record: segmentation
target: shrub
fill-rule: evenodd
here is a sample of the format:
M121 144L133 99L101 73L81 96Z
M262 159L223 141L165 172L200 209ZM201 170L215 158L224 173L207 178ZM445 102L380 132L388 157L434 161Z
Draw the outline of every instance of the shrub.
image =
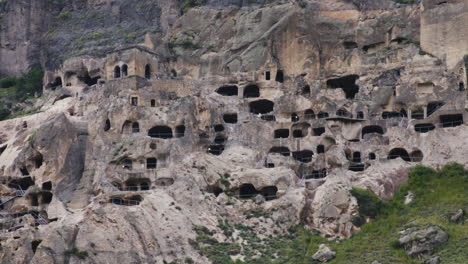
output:
M440 170L441 176L448 177L455 177L465 175L465 177L466 177L468 173L467 172L461 164L453 162L446 165Z
M351 222L352 222L354 226L359 227L361 227L364 223L365 225L365 220L362 216L358 215L360 216L353 216L351 220Z
M381 200L374 194L371 192L367 190L353 187L352 191L351 189L351 194L357 199L359 206L359 212L361 216L372 217L370 218L375 218L379 212L383 204Z
M68 256L74 255L80 259L86 259L84 258L88 257L88 253L85 251L81 251L78 249L74 247L75 248L68 249L63 253Z
M17 82L17 78L13 76L8 76L10 77L6 77L0 80L0 87L3 88L9 88L15 86Z

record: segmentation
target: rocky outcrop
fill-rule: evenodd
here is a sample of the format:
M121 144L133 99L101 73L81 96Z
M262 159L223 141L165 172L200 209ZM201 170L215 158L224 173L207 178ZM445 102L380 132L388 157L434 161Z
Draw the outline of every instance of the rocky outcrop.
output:
M419 257L430 256L438 246L445 242L449 239L448 234L438 226L433 225L423 228L411 228L403 231L399 239L399 243L404 247L407 253L413 257Z
M329 247L324 244L320 244L319 247L319 248L316 253L312 256L312 259L317 260L321 262L327 262L331 260L336 256L336 252L335 252L329 248Z

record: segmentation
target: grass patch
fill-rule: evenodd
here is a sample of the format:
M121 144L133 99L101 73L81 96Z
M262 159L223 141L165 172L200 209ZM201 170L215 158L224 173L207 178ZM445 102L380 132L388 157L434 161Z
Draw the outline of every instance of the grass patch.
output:
M69 256L75 256L82 260L88 257L88 253L85 251L81 251L77 248L70 248L72 249L67 249L64 253L64 255Z

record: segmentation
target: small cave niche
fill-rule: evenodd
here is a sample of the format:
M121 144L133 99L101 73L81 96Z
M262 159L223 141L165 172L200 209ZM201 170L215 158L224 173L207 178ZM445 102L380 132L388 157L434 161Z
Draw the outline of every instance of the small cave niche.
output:
M358 48L358 46L356 42L352 41L344 41L343 43L343 47L346 49L353 49Z
M284 74L283 70L278 70L276 74L275 79L276 82L283 83L284 81Z
M118 205L130 206L139 205L143 199L140 195L133 195L133 196L122 198L124 197L117 197L115 196L110 198L110 203L112 203Z
M319 112L317 116L318 119L322 119L330 117L328 116L330 115L326 112Z
M359 163L357 164L353 164L349 165L348 170L356 172L364 171L365 169L365 164Z
M393 112L385 111L383 112L382 113L382 118L384 119L401 118L406 117L406 112L399 112L391 111Z
M371 152L370 154L369 152L368 159L371 160L375 160L376 158L376 154Z
M242 184L239 188L239 198L242 199L248 199L255 198L259 193L256 189L252 184Z
M27 176L29 177L24 177L17 179L12 180L8 183L8 187L11 188L18 190L22 190L24 191L28 189L31 186L35 185L35 183L32 178L32 177Z
M413 151L409 154L411 162L420 162L422 161L424 156L422 152L423 151L418 150L414 150L416 151Z
M212 145L208 146L207 151L209 153L213 155L217 156L221 155L225 148L224 145L218 144L214 145Z
M289 136L289 129L278 129L274 131L274 138L288 138Z
M150 104L151 107L155 107L156 105L156 100L155 99L151 99Z
M39 206L38 194L36 193L33 193L29 194L27 198L28 198L30 206Z
M138 191L138 184L136 182L128 180L125 184L125 190L128 191Z
M139 133L140 131L140 127L138 122L133 122L132 125L132 133Z
M258 85L254 84L250 84L245 87L243 93L243 98L255 98L260 96L260 93Z
M98 76L97 76L93 78L91 77L90 76L88 72L85 72L84 75L80 76L78 76L78 80L84 83L88 86L92 86L97 84L99 79L102 77Z
M236 124L238 122L238 118L237 113L227 113L223 115L223 120L225 123L232 124Z
M224 126L220 124L218 124L214 126L214 131L217 132L223 132L224 130Z
M263 99L261 100L254 101L249 103L250 112L254 114L266 114L272 112L273 112L274 107L274 103L273 102L268 100Z
M292 155L294 159L303 163L308 163L312 161L313 153L312 151L308 150L303 150L301 151L297 151L292 153Z
M45 192L41 192L40 194L41 200L41 204L49 204L52 200L53 196L52 192L47 191Z
M173 184L174 183L174 179L172 178L160 178L156 179L156 180L154 184L157 186L169 186Z
M132 106L138 106L138 97L134 96L132 96L130 102Z
M317 149L317 154L321 154L325 153L325 146L321 144L322 145L318 145L316 151Z
M150 190L150 186L148 182L141 182L140 185L140 189L141 191L145 191Z
M370 125L362 128L361 135L362 133L362 137L364 140L364 136L368 134L378 134L383 135L384 133L384 131L382 127L377 125Z
M416 124L414 127L415 131L419 133L426 133L435 129L435 126L431 123L422 123L420 124Z
M104 126L104 131L106 132L110 130L111 126L110 120L108 119L106 119Z
M154 150L155 148L156 150L157 146L155 143L150 143L149 148L150 146L150 149Z
M325 133L325 127L316 127L318 128L313 128L313 135L316 136L320 136Z
M40 153L38 153L38 154L34 156L34 161L35 167L36 169L40 168L43 164L43 155Z
M450 115L442 115L438 118L440 118L440 123L443 128L460 126L461 125L464 123L463 116L463 114L452 114Z
M147 158L146 161L146 168L149 169L156 169L157 167L157 159L153 157L154 158Z
M226 137L222 135L217 135L214 140L214 143L217 144L224 144L226 140Z
M356 118L359 119L364 119L364 113L362 111L358 111L357 114Z
M267 201L273 200L277 198L277 194L278 188L275 186L266 186L261 189L259 193L263 196L266 200Z
M417 109L419 110L412 111L411 114L411 118L416 120L420 120L424 119L424 111L421 109Z
M308 135L309 127L310 129L311 125L307 123L299 123L301 124L296 124L292 126L293 136L294 138L298 138L305 137Z
M267 81L271 79L271 75L270 71L266 71L265 74L265 80L267 80Z
M237 96L238 94L238 87L234 85L225 85L227 86L222 86L216 90L216 94L217 93L223 96Z
M359 86L356 85L356 80L358 80L360 76L356 75L350 75L342 77L333 79L331 79L327 80L327 87L333 89L341 88L344 92L346 96L347 99L354 99L356 94L359 92Z
M155 126L148 131L148 136L152 137L153 138L168 139L173 138L173 135L172 130L170 127L166 126Z
M22 176L26 176L30 175L29 172L25 166L24 166L20 168L20 173L21 171Z
M119 66L115 66L114 71L114 78L120 78L121 76L121 70Z
M279 154L283 156L287 156L286 157L290 156L290 152L289 148L285 147L277 146L273 147L269 150L269 153L275 154Z
M132 160L128 159L124 159L122 162L123 165L122 166L123 168L128 170L132 170L133 166L133 164Z
M430 102L427 106L427 116L430 116L431 115L436 111L441 108L444 104L443 102Z
M297 113L292 113L291 116L291 122L298 122L299 120L299 115L298 117Z
M387 157L387 159L393 159L400 158L407 162L411 161L408 153L405 149L401 148L393 148L389 153Z
M122 65L121 69L122 77L127 77L128 75L128 67L125 63L124 65Z
M311 172L303 173L303 178L306 179L321 179L326 177L327 175L326 169L325 168L321 170L314 170Z
M359 163L361 162L361 153L359 152L354 152L353 155L352 162Z
M54 90L63 86L62 79L61 77L56 77L53 82L49 84L49 87L53 90Z
M35 253L36 253L38 247L42 241L43 240L35 240L31 242L31 248L34 254Z
M133 178L125 181L125 186L126 186L125 190L128 191L146 191L150 190L150 180L146 178Z
M459 89L457 90L461 91L465 91L465 86L463 82L459 82Z
M151 79L152 72L151 70L151 66L148 64L146 64L145 67L145 78L149 80L150 79Z
M210 185L209 185L206 190L208 193L212 193L213 194L217 197L222 193L223 193L223 189L218 186Z
M265 114L261 116L261 120L268 121L276 121L276 117L273 115L269 114Z
M184 137L185 135L185 129L186 131L185 125L180 125L175 127L176 131L175 134L176 132L176 137L179 138Z
M304 96L309 96L311 94L311 90L310 85L306 85L302 88L301 93Z
M44 190L51 191L52 189L52 183L51 181L47 181L43 183L42 184L42 190Z
M346 110L342 108L336 111L336 116L343 117L345 117L352 118L352 114Z
M265 162L264 167L267 168L275 168L275 164L274 163L270 163L266 161Z
M310 120L315 119L315 114L313 110L311 109L307 109L304 113L304 117L306 120Z

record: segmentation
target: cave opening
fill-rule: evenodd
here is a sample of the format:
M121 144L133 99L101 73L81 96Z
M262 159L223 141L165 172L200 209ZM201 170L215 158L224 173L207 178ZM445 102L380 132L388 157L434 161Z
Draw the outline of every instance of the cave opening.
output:
M405 161L411 161L408 153L405 149L401 148L393 148L389 153L387 157L387 159L393 159L400 158L404 160Z
M354 152L353 155L352 162L359 163L361 162L361 153L359 152Z
M266 71L265 74L265 80L270 80L271 79L271 75L270 71Z
M119 191L123 191L122 185L118 182L115 182L115 181L110 184L117 189Z
M358 111L357 114L356 118L359 119L364 119L364 113L362 111Z
M156 106L156 102L155 99L151 99L150 103L151 107L155 107Z
M38 198L38 194L34 193L32 194L31 194L28 196L30 204L30 206L39 206Z
M137 122L133 122L132 125L132 133L139 133L140 131L139 123Z
M325 146L321 144L322 145L318 145L317 148L317 154L320 154L325 153Z
M176 126L176 137L179 138L184 137L186 128L185 129L185 125L178 125L180 126Z
M223 194L223 189L218 186L208 186L207 191L209 193L213 193L217 198L222 192Z
M48 190L48 191L52 190L52 183L51 181L47 181L43 183L42 184L42 190Z
M414 127L415 131L421 133L426 133L435 129L435 126L431 123L422 123L420 124L416 124Z
M213 155L217 156L221 155L225 148L224 145L218 144L214 145L210 145L207 150L207 152Z
M133 164L132 160L128 159L124 159L123 162L123 168L126 169L131 170L133 166Z
M417 109L419 110L412 111L411 114L411 118L416 120L420 120L424 119L424 111L421 109Z
M220 132L224 131L224 126L220 124L218 124L214 126L214 131L216 132Z
M459 91L464 91L465 90L465 86L463 82L460 82L459 85Z
M53 91L54 90L57 88L62 87L63 83L62 82L62 78L60 77L56 77L52 83L50 83L50 87Z
M308 163L312 161L313 153L312 151L308 150L303 150L301 151L297 151L292 153L292 155L294 159L303 163Z
M441 108L444 104L443 102L430 102L427 106L427 116L430 116L431 115L436 111Z
M42 192L40 193L41 197L41 200L42 204L48 204L52 201L53 195L51 192L45 191L47 192Z
M21 171L22 176L26 176L30 175L28 169L24 166L20 168L20 173Z
M122 75L122 77L124 77L128 76L128 67L125 63L124 66L123 64L121 69Z
M274 131L274 138L288 138L289 136L289 129L278 129Z
M8 146L6 143L5 145L0 147L0 157L4 151L5 151Z
M268 201L273 200L277 198L277 194L278 188L275 186L265 186L267 187L263 187L260 191L260 194Z
M375 160L376 158L376 157L375 153L371 153L373 152L369 153L368 159L371 160Z
M439 117L440 119L441 126L444 128L450 127L454 127L462 125L464 123L463 118L463 114L454 114L450 115L442 115Z
M283 83L284 81L284 72L282 70L278 70L276 75L275 80L276 82Z
M151 79L151 73L152 75L151 70L151 66L148 64L146 64L145 67L145 78L147 79Z
M299 120L299 115L298 117L297 113L292 113L291 116L291 122L298 122Z
M318 119L322 119L330 117L328 116L330 115L326 112L319 112L317 116Z
M315 136L320 136L325 133L325 127L319 127L317 128L313 128L314 137Z
M222 135L217 135L214 140L214 143L217 144L224 144L226 140L226 137Z
M238 87L234 85L225 85L227 86L222 86L216 90L217 93L224 96L237 96L238 94Z
M297 130L293 130L293 137L296 138L300 138L304 137L304 136L301 129L295 129Z
M120 78L121 76L121 70L119 66L115 66L114 71L114 78Z
M104 126L104 131L109 131L111 127L111 124L109 119L106 119Z
M239 189L239 198L244 199L250 199L256 197L259 193L256 189L252 184L242 184Z
M33 177L21 177L23 178L15 179L13 180L8 183L8 187L11 188L13 188L19 190L27 190L29 187L34 185L35 183L32 178Z
M258 85L254 84L249 84L251 85L248 85L244 88L243 95L244 98L255 98L260 96L260 93Z
M305 85L302 89L302 95L306 96L311 94L311 90L310 85Z
M223 115L223 121L226 123L232 124L236 124L238 121L237 113L228 113Z
M43 155L40 153L38 153L34 158L35 168L40 168L42 166L43 162Z
M359 92L359 86L355 84L357 79L358 81L359 77L358 75L349 75L343 77L332 79L327 80L327 87L330 88L334 89L341 88L345 93L347 99L354 99L356 94Z
M148 135L153 138L168 139L173 138L173 135L172 130L170 127L166 126L155 126L148 131Z
M349 166L348 169L348 170L356 172L364 171L365 169L365 165L363 164L353 164Z
M410 158L411 161L414 162L420 162L422 161L424 156L422 152L423 151L418 150L414 150L416 151L413 151L409 154Z
M93 77L95 78L90 77L89 73L87 71L83 76L79 76L78 79L83 82L88 86L96 85L98 81L101 77L99 76Z
M43 240L35 240L31 242L31 248L34 254L35 252L36 254L36 251L39 245L42 241Z
M140 183L140 189L141 191L145 191L150 190L150 184L148 182L144 181Z
M310 120L315 119L315 114L313 110L311 109L307 109L304 113L304 117L306 120Z
M382 127L377 125L370 125L362 128L362 132L361 132L363 140L366 134L378 134L383 135L384 133L384 131Z
M269 150L269 153L278 154L282 155L283 156L290 156L290 152L289 148L285 147L277 146L273 147Z
M269 114L264 114L262 115L261 116L261 120L268 121L276 121L275 115Z
M336 116L344 117L347 117L352 118L352 114L346 110L342 108L338 110L337 109Z
M255 101L249 103L250 111L251 113L256 114L266 114L272 112L274 107L274 103L272 101L261 99L263 100L259 100Z
M399 118L406 117L406 112L402 113L404 112L399 112L391 111L393 112L385 111L383 112L382 113L382 118L384 119Z
M153 157L151 158L147 158L146 161L146 168L149 169L156 169L157 167L157 159Z

